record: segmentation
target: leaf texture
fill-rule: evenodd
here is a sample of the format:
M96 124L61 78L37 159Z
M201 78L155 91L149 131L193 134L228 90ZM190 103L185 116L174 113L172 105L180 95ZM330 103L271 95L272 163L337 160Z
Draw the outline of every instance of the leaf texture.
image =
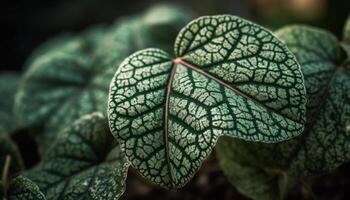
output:
M308 101L307 106L307 121L304 133L300 136L292 140L272 145L254 144L233 139L222 140L217 146L218 157L225 173L229 177L239 176L239 171L231 170L231 165L241 165L248 162L241 159L242 157L249 158L251 167L258 171L278 171L291 177L302 178L313 176L328 172L335 169L340 165L350 160L350 156L349 152L350 148L349 134L350 114L350 78L349 63L341 55L341 50L339 42L331 33L316 28L305 26L290 26L277 31L276 35L284 41L289 48L295 55L301 66L304 75ZM249 188L241 192L258 200L255 189ZM250 182L256 182L256 180L260 180L260 176L250 176ZM231 182L238 187L241 187L240 183L232 179ZM269 186L268 180L273 178L270 176L266 176L266 182Z
M165 51L157 49L148 49L137 52L125 59L118 69L111 83L110 90L108 115L111 130L115 137L121 140L121 145L132 165L145 177L155 183L167 188L179 188L188 182L211 151L219 136L225 135L251 141L256 141L269 143L276 142L292 138L302 132L305 114L305 90L299 65L294 57L283 44L264 28L237 17L226 15L200 17L187 25L179 34L175 42L175 51L176 59L172 59Z
M7 197L3 199L14 200L46 200L45 196L43 194L40 190L38 186L30 180L24 177L20 176L18 176L12 180L9 188L7 193L8 193Z
M62 134L58 137L56 141L44 156L42 161L32 169L24 173L24 176L29 178L38 185L47 198L53 200L57 199L74 200L80 199L89 200L102 200L117 199L123 194L125 186L125 182L128 166L129 166L124 155L121 151L119 145L116 145L108 129L107 120L103 117L101 113L92 113L94 114L84 116L78 120Z

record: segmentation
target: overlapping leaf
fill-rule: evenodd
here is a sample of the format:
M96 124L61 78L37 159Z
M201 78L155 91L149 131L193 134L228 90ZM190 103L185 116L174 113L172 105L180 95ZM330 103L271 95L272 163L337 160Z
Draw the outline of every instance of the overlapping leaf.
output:
M0 129L0 135L2 131L3 132L11 132L16 129L17 121L14 116L13 112L14 100L15 95L19 81L19 74L17 74L13 72L2 72L0 75Z
M4 192L2 193L0 192L0 197L1 199L14 200L46 200L45 196L43 194L40 190L38 186L30 180L24 177L20 176L18 176L12 180L10 185L8 189L6 196L4 196ZM0 190L3 188L1 188L1 184L0 186Z
M43 160L35 167L23 174L37 184L46 197L51 200L58 199L70 199L74 200L79 199L90 200L105 199L103 200L118 199L124 191L126 175L128 167L125 156L121 151L119 146L113 140L112 136L109 131L107 121L100 113L96 113L87 115L78 120L62 134L60 134L56 141L44 156Z
M301 70L294 57L283 44L264 28L237 17L226 15L202 17L189 23L179 34L175 43L175 54L177 58L173 59L164 51L157 49L148 49L137 52L123 61L116 73L110 87L109 110L109 121L111 130L115 137L122 141L121 145L132 165L145 177L155 183L167 188L181 187L188 182L211 151L219 136L225 135L246 140L273 143L291 138L302 132L305 114L305 91Z
M112 78L116 68L125 57L131 53L141 48L145 48L145 45L157 45L158 41L151 39L152 43L142 43L134 46L134 42L141 41L148 41L150 37L146 37L138 26L142 28L148 25L142 22L144 16L136 18L137 23L129 23L129 20L119 22L105 34L103 28L96 28L83 33L79 36L75 37L68 37L68 41L64 38L51 43L39 52L26 72L23 79L19 90L16 96L16 114L23 124L29 126L44 126L45 143L52 140L50 134L54 135L65 127L72 121L78 118L82 115L97 111L105 113L106 109L109 83ZM176 19L167 21L171 24L184 23L181 18L176 17ZM170 13L164 13L165 14L174 15L174 12ZM59 41L63 47L58 46ZM181 9L176 11L181 14ZM164 15L165 18L170 16ZM167 22L161 21L162 24ZM47 53L39 53L43 51Z
M264 173L265 180L261 187L268 187L275 188L271 190L279 191L277 187L270 182L275 176L288 174L288 176L301 178L306 176L317 175L330 171L342 164L350 160L350 134L349 130L350 118L350 69L348 59L343 57L341 49L338 41L331 33L315 28L303 26L292 26L277 31L277 36L286 43L289 48L296 56L301 65L304 76L308 99L307 110L307 124L304 133L299 137L292 140L274 145L254 144L231 139L224 140L220 141L217 147L217 151L219 159L224 171L228 177L232 177L231 182L239 188L243 187L240 181L237 177L241 176L240 171L231 170L231 167L237 165L246 165L253 170ZM260 199L255 188L245 188L240 190L247 195L256 199ZM247 176L247 182L254 183L262 176ZM278 172L273 175L270 174L271 171ZM279 198L278 194L274 197Z

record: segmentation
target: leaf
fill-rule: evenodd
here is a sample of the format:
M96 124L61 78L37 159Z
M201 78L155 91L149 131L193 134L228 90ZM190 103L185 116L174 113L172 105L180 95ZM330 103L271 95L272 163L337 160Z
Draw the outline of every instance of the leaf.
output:
M42 142L48 146L58 132L69 125L73 121L83 115L97 111L106 113L106 108L108 96L108 87L116 68L127 55L148 45L157 44L157 40L152 40L152 43L142 43L136 46L132 43L139 39L146 41L150 39L131 26L143 23L142 18L138 17L137 24L126 24L130 21L121 22L107 30L106 37L100 41L101 35L105 35L99 27L83 32L80 36L74 37L68 42L61 42L66 47L60 47L59 42L50 45L50 48L54 50L43 49L48 53L42 54L35 59L24 75L20 88L16 96L16 114L24 126L43 126L44 130L41 136ZM183 23L176 20L172 20L168 23ZM162 24L166 23L162 20ZM62 48L66 50L58 50Z
M66 32L58 35L46 41L41 44L36 48L34 50L25 61L24 68L26 69L38 58L45 55L45 54L55 52L62 52L73 53L78 50L81 49L83 41L79 40L75 34L70 32Z
M346 64L341 56L341 50L338 40L330 33L321 29L304 26L290 26L277 31L276 35L287 44L289 48L296 56L301 66L304 75L308 101L307 106L307 122L305 130L301 136L291 140L274 145L254 144L248 142L244 142L232 139L220 142L216 149L220 163L232 163L230 164L222 164L223 170L228 177L237 176L238 171L231 170L229 165L240 165L248 162L240 160L242 157L249 158L250 166L255 168L260 171L280 171L283 175L285 172L288 176L302 179L309 176L316 176L333 170L343 163L350 161L350 143L349 139L350 109L350 78L349 64ZM243 193L251 197L255 196L255 189L246 189ZM260 177L250 176L249 182L254 183ZM230 180L234 184L238 184L237 187L241 187L236 181ZM226 152L232 152L230 155Z
M14 100L15 92L16 92L19 81L19 74L12 72L2 72L0 75L0 96L2 97L0 100L0 132L10 132L14 131L17 127L17 122L14 116L13 111Z
M226 15L200 17L187 25L179 34L175 43L175 51L176 59L171 59L167 53L158 49L148 49L140 51L128 57L119 67L111 83L110 90L108 114L111 131L118 140L132 165L147 179L166 188L179 188L188 182L211 151L219 136L226 135L246 140L270 143L289 139L299 134L303 129L305 106L305 92L301 70L294 57L280 41L264 28L237 17Z
M266 200L275 200L284 199L287 193L290 188L292 181L287 175L287 174L281 171L275 171L271 170L269 171L260 167L254 166L255 160L255 155L247 153L241 153L241 148L236 148L235 143L236 142L232 142L232 138L223 138L219 140L216 150L218 153L220 166L222 167L228 180L236 187L238 191L253 199ZM240 162L234 162L238 160ZM245 150L243 146L243 151Z
M82 199L86 200L93 199L118 199L124 191L126 175L128 167L124 154L120 151L120 147L113 142L112 136L108 129L107 121L100 113L89 114L76 121L73 125L66 129L64 133L60 135L44 156L42 161L36 167L23 174L37 184L46 197L51 200L58 199Z
M55 52L62 52L71 54L81 51L92 54L98 48L106 33L106 27L102 25L96 25L84 30L81 34L77 34L70 32L61 33L46 41L42 44L37 47L30 55L27 59L25 63L25 68L29 67L36 59L47 54Z
M182 7L179 7L172 4L160 3L150 8L149 8L141 18L143 26L137 26L140 33L142 33L142 37L149 38L144 42L148 43L147 47L155 47L170 51L173 50L173 43L179 30L190 21L190 18L193 14L188 10ZM159 42L153 42L157 40Z
M11 182L10 189L9 187L7 198L3 198L5 199L12 200L46 200L46 199L42 192L40 191L39 187L30 180L24 177L20 176L19 176L14 179Z
M6 156L9 156L10 158L9 174L13 174L20 171L24 169L24 163L23 163L21 155L17 146L9 137L8 134L0 132L0 179L2 171L3 173Z
M174 40L179 30L189 21L190 15L185 9L169 4L157 4L150 8L143 13L142 14L123 18L116 21L114 25L112 25L103 42L103 48L98 49L98 61L104 65L112 65L118 66L124 59L124 58L138 50L150 47L155 47L168 49L172 49ZM111 76L115 74L115 69L111 67ZM116 56L115 52L119 52Z

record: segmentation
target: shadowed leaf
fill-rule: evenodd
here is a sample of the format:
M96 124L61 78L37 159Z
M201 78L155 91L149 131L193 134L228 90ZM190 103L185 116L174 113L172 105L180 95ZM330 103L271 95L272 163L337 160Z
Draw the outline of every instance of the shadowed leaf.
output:
M20 176L18 177L17 177L12 180L7 192L7 197L5 198L4 196L4 199L11 200L46 200L45 196L43 194L40 190L38 186L30 180L24 177ZM1 197L1 191L0 193L0 199Z
M95 113L87 115L76 121L73 125L66 129L64 133L60 135L44 156L42 161L34 168L24 173L24 176L27 177L37 184L48 199L70 199L74 200L78 199L91 200L103 199L108 200L117 199L123 194L125 187L125 182L128 166L126 159L119 146L114 141L108 129L107 120L99 113Z

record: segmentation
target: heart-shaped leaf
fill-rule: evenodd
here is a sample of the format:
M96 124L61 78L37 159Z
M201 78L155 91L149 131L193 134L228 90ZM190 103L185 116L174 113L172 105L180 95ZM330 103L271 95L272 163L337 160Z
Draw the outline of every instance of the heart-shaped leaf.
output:
M158 41L151 39L152 43L143 43L142 41L148 41L150 37L147 37L137 29L137 25L142 24L142 27L146 27L142 20L143 15L136 18L137 23L128 24L129 21L122 21L108 30L104 39L100 41L101 34L101 29L94 29L84 32L78 37L72 37L70 41L61 42L64 47L55 46L57 42L48 46L50 47L43 50L49 52L40 54L32 63L24 75L20 88L16 96L16 114L24 126L44 126L44 134L41 135L44 137L44 144L49 143L58 132L67 126L74 120L85 114L97 111L105 113L107 109L108 89L109 84L117 67L124 58L131 53L152 44L157 45ZM169 23L183 23L181 18L178 20L170 20ZM137 41L141 41L136 47L133 43ZM91 47L93 51L89 50Z
M66 129L64 133L59 135L57 139L44 156L42 161L36 167L23 174L37 184L46 197L51 200L58 199L83 199L87 200L91 199L103 199L107 200L118 199L124 191L126 175L128 167L125 156L121 151L119 145L116 145L108 129L108 121L99 113L95 113L83 117L75 122L72 126Z
M158 49L148 49L140 51L128 57L119 67L111 83L110 90L108 115L111 131L121 144L124 151L134 167L145 177L155 183L167 188L179 188L188 182L211 151L219 136L226 135L246 140L271 143L289 139L302 132L305 114L305 92L302 75L299 66L294 57L283 44L264 28L240 18L227 15L201 17L191 22L179 33L175 43L175 52L176 58L172 59L166 52Z
M10 185L9 187L7 192L6 190L6 195L4 194L5 192L4 191L0 192L0 199L13 200L46 200L45 196L43 194L40 190L38 186L30 180L24 177L20 176L18 176L12 180ZM0 184L0 190L4 190L2 189Z
M13 113L14 99L15 95L19 81L19 74L17 74L13 72L2 72L0 75L0 97L1 95L0 102L0 132L11 132L17 128L17 119L16 121Z
M343 57L340 45L336 38L331 33L319 29L305 26L290 26L276 32L277 36L286 43L289 48L296 56L301 65L304 76L308 99L307 110L307 122L305 131L301 136L289 141L273 145L256 144L230 139L220 141L217 147L218 157L225 173L229 177L234 177L241 176L241 171L232 170L232 166L237 165L247 165L253 168L257 171L265 172L265 187L276 187L268 181L274 178L268 172L273 171L280 175L301 178L312 175L318 175L332 170L344 163L350 161L350 92L350 63ZM260 199L256 192L256 188L247 188L241 192L256 199ZM252 176L247 177L247 181L252 183L260 180L260 176ZM231 182L238 187L242 187L239 181L232 178Z

